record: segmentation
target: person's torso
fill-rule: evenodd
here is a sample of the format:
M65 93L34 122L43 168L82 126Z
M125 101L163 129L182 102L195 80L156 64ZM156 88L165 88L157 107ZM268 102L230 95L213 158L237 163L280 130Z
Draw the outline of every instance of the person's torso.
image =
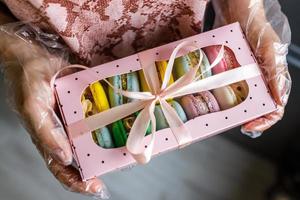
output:
M167 0L163 1L147 0L105 0L101 1L89 0L4 0L15 16L21 20L34 21L44 28L52 29L60 35L71 49L85 62L93 65L101 63L121 57L127 56L141 50L153 47L195 34L202 31L202 21L207 0Z

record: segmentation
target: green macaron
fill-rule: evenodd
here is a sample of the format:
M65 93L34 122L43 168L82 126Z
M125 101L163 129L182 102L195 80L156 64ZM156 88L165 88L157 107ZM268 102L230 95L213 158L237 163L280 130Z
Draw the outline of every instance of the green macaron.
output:
M203 56L202 61L200 67L199 73L197 74L203 73L201 78L205 78L211 76L212 74L211 70L209 69L210 65L208 58L202 50L198 50L191 52L188 55L179 57L175 59L174 64L173 73L174 77L176 80L178 79L189 71L191 67L195 67L198 63L200 58L200 51L202 51L201 52Z
M189 70L193 65L193 64L189 56L183 56L179 57L174 60L173 75L175 80L179 79L182 76L189 71Z
M112 133L114 141L116 147L121 147L126 145L127 137L127 133L122 121L120 120L117 121L113 123L111 129L112 127Z
M108 79L111 84L116 88L129 91L140 91L139 85L139 81L137 72L132 72L130 73L124 74L111 77ZM120 147L125 145L126 143L127 137L127 133L126 128L124 125L124 123L131 120L132 116L129 116L124 119L113 123L111 127L113 133L113 137L116 147ZM108 86L108 94L109 100L111 107L113 107L128 103L132 101L132 100L128 98L123 96L112 88Z
M129 133L139 113L140 112L137 112L132 115L123 119L122 121L126 131L128 132L126 133ZM146 135L150 134L151 132L151 125L150 123L146 131Z

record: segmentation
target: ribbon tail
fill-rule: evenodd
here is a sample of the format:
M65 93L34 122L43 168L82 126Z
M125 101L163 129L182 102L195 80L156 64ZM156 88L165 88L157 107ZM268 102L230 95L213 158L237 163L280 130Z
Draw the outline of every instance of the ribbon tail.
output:
M201 71L201 74L197 76L195 80L197 80L202 79L203 75L209 71L217 65L224 57L224 45L222 45L220 51L219 51L217 56L211 65L207 68L206 69L205 71ZM201 57L201 62L203 58L203 54L201 49L200 53Z
M195 49L199 49L199 47L192 42L190 41L183 41L183 42L176 46L176 47L173 51L170 57L167 65L166 70L162 84L161 89L162 90L163 90L167 87L170 77L171 76L174 63L174 62L176 58L177 53L184 47L193 47ZM201 61L200 60L199 67L201 63Z
M166 100L167 98L168 100L170 94L174 93L176 91L180 88L185 87L183 86L188 85L193 82L195 77L197 73L197 68L191 68L185 75L176 80L173 84L169 86L162 92L162 96L164 96Z
M142 57L140 59L142 63L141 63L142 65L144 77L147 83L152 94L157 94L160 90L160 84L157 71L156 70L156 66L154 62L150 64L150 62L148 65L145 63L142 62L146 62L147 59L144 59L141 54L140 56Z
M123 118L144 108L144 107L152 101L134 101L120 106L114 107L110 109L91 116L78 121L69 125L68 126L68 132L72 134L70 135L74 138L79 137L85 133L101 128L118 120Z
M160 103L161 107L165 117L179 145L179 148L186 146L192 142L192 138L191 134L182 121L176 112L172 107L172 106L167 103L166 100L162 99L161 98Z
M118 88L114 86L108 81L105 79L102 80L105 81L109 86L110 87L116 92L119 93L124 96L132 99L144 100L148 100L153 99L156 97L149 92L138 92L123 90Z
M154 145L155 138L155 134L154 134L156 127L155 119L154 114L149 114L154 112L155 101L151 101L153 102L147 104L144 109L140 112L136 119L134 124L130 131L127 141L126 145L127 149L136 161L140 164L145 164L149 162L151 158ZM150 121L152 122L151 127L152 125L152 130L150 143L146 146L148 147L146 149L144 145L145 135L146 131L149 125ZM154 116L154 121L153 119Z
M52 92L54 89L55 82L58 76L61 73L65 70L68 69L89 69L88 67L80 65L70 65L65 67L64 67L57 71L52 77L50 81L50 85Z
M176 91L175 91L168 97L174 98L186 95L200 92L210 90L228 85L244 80L256 77L261 75L261 72L259 67L256 63L252 63L254 64L245 65L241 67L233 69L230 70L222 73L211 76L201 80L192 82L192 83L181 88Z

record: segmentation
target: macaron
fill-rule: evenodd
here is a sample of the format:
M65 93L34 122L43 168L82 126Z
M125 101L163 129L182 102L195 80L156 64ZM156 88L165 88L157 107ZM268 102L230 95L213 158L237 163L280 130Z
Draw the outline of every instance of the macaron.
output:
M233 89L229 86L224 86L226 87L222 87L215 89L212 91L219 104L220 108L223 110L229 109L229 108L233 107L238 104L238 100Z
M150 92L150 89L146 81L143 70L139 70L138 72L140 83L141 88L143 92Z
M174 62L173 73L175 80L179 79L182 76L187 73L190 69L191 68L197 66L198 63L200 58L200 51L202 51L201 52L203 56L202 61L199 70L200 71L196 74L198 75L202 74L201 78L205 78L211 76L212 74L211 70L209 69L210 65L210 64L206 55L202 50L196 50L196 51L191 52L187 55L176 58Z
M179 79L181 77L185 74L195 65L192 64L194 64L191 59L190 56L186 55L184 56L179 57L174 60L173 73L175 80ZM198 59L195 57L197 56L192 54L191 56L194 60ZM194 62L196 62L195 60Z
M182 121L185 122L188 120L183 108L182 107L177 101L173 100L172 100L168 102L175 110Z
M230 86L233 90L236 96L238 104L242 102L246 99L248 95L249 89L248 85L246 81L241 81L236 83L230 84Z
M168 62L166 61L157 61L159 62L155 62L157 71L158 72L159 82L160 80L160 84L161 86L165 75L165 74L167 67ZM171 74L169 81L167 85L169 85L173 83L174 81L173 75Z
M248 94L249 89L247 84L246 81L241 81L236 83L229 85L230 88L226 87L215 89L213 91L214 94L218 100L222 109L227 109L232 107L240 103L245 100ZM226 71L240 66L235 56L233 51L228 47L224 46L224 58L217 66L213 68L213 74L217 74ZM217 56L217 55L220 50L221 46L220 45L217 45L213 46L205 47L204 50L206 53L208 57L209 61L213 62L213 61ZM223 94L226 95L222 101L221 97L222 95L219 94Z
M192 119L198 116L204 115L210 113L219 111L220 109L218 102L212 93L208 91L204 91L204 92L183 96L180 101L181 104L188 118L188 119Z
M234 54L234 53L229 47L225 46L224 47L224 58L212 69L212 73L215 74L216 74L232 69L240 66ZM212 46L208 46L204 48L203 49L203 50L207 56L208 59L211 64L216 58L219 53L220 49L221 49L221 45L214 45Z
M204 51L201 50L201 51L203 55L202 61L200 67L201 72L202 76L202 80L204 78L210 77L208 76L212 76L212 71L213 70L209 69L210 65L210 63L207 56Z
M164 78L165 73L167 66L167 61L158 61L156 62L155 63L157 72L160 84L161 85ZM141 86L142 91L145 92L149 92L150 90L145 78L144 73L142 70L139 70L138 75L139 73L139 78ZM174 81L173 75L171 73L170 79L168 83L168 85L172 84Z
M116 88L124 90L133 91L140 91L138 76L137 72L132 72L130 73L124 74L111 77L108 79L111 84ZM131 101L132 100L125 97L121 94L115 91L114 90L113 88L109 87L108 86L109 102L112 108L113 107L127 103Z
M123 118L123 124L125 129L127 133L129 133L137 117L139 112L136 112L136 113L130 116L125 118L124 120ZM150 123L146 131L146 135L150 134L151 132L151 125Z
M160 105L156 105L155 107L154 114L156 118L156 130L159 130L164 129L169 127L168 123L163 113L162 109ZM179 103L173 100L172 100L168 102L175 110L182 121L185 122L187 121L187 117L183 109Z
M126 144L127 136L131 129L138 113L135 113L123 119L113 123L112 126L112 130L115 143L117 147L123 146ZM140 87L138 73L136 72L132 72L130 73L116 76L112 77L109 78L110 83L115 87L123 90L134 91L138 92L139 90L140 92ZM114 88L109 87L108 91L110 104L113 107L128 103L132 101L134 100L125 97L120 94L116 93L113 89ZM151 126L149 126L147 130L146 134L149 134L151 131Z
M107 127L103 127L103 128L98 129L94 131L95 136L99 145L104 148L114 148L114 145L112 137L108 128Z
M203 56L202 61L200 67L200 72L202 75L201 79L206 78L212 75L212 72L210 68L209 70L210 64L210 63L204 51L202 50L195 50L197 51L190 52L188 55L190 58L193 66L196 66L198 64L200 57L200 52L201 52Z
M218 102L214 95L209 91L203 91L205 92L201 92L201 95L204 100L205 101L210 113L216 112L220 111L219 103Z
M87 90L85 92L83 97L82 98L82 103L85 116L87 117L99 112L109 109L109 104L106 95L102 86L100 82L96 82L92 84L91 84ZM92 132L92 135L95 142L100 146L104 148L114 148L114 144L109 130L107 127L103 127ZM86 95L87 98L85 98ZM91 102L93 101L94 103Z
M126 145L127 137L127 133L122 121L123 120L119 120L115 122L112 125L111 130L112 128L112 133L115 146L116 147L121 147Z
M111 125L112 133L114 141L116 147L121 147L126 145L127 138L130 131L136 118L137 114L135 114L130 116L125 118L126 119L119 120L115 122ZM151 132L151 127L149 124L147 131L146 130L146 135L150 134Z
M93 100L97 109L98 109L98 112L101 112L110 108L108 100L106 94L102 85L99 81L92 83L89 87L90 91L92 95Z

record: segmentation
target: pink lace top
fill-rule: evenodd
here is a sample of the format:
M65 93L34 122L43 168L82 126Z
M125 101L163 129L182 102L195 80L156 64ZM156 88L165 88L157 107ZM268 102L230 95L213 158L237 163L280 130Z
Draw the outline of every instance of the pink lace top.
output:
M153 47L195 34L201 31L203 17L207 0L4 0L15 16L24 21L33 21L45 28L53 30L59 34L83 62L93 65L102 63L110 60L129 55L141 50Z

